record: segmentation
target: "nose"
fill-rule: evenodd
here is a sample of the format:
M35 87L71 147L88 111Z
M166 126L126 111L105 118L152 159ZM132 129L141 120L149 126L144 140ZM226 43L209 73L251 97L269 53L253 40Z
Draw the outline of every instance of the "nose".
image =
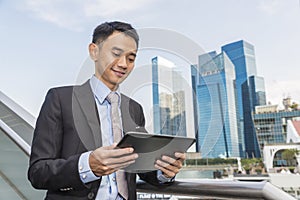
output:
M124 55L120 57L118 61L118 66L125 69L126 67L127 69L127 59L125 55Z

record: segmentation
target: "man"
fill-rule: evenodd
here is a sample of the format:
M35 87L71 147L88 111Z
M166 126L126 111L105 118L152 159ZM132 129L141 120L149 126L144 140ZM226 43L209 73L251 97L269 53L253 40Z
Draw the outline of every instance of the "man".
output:
M133 163L138 156L132 148L116 149L116 142L120 141L121 134L130 131L144 131L145 121L142 108L137 102L120 93L119 84L126 79L134 67L135 58L137 53L139 39L135 29L129 24L121 22L112 22L99 25L94 31L92 43L88 46L90 55L95 64L95 74L87 82L80 86L63 87L50 89L46 97L37 120L32 146L28 176L32 184L35 188L48 190L46 199L62 200L67 199L77 200L90 199L109 200L136 199L136 174L124 172L124 168ZM182 166L185 155L181 153L175 153L176 159L164 156L155 163L156 171L139 174L140 178L152 184L160 185L172 182L174 177Z

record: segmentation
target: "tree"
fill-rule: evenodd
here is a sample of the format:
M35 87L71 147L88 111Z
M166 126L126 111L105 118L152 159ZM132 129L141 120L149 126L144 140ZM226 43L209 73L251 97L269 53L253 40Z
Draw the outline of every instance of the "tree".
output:
M256 168L259 167L260 169L263 168L263 163L261 158L252 158L248 159L242 159L241 162L242 166L247 173L249 173L249 172L252 168Z
M288 106L293 110L297 110L299 105L297 103L293 102L292 105Z
M287 161L287 165L289 166L293 165L293 161L295 160L295 156L297 155L299 151L296 149L287 149L283 151L282 154L282 158Z

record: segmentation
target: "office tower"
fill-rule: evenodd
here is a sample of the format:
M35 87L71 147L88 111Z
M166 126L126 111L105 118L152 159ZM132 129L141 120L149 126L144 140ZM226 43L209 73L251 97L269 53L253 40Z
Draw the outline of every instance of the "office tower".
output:
M242 157L260 157L259 147L256 136L255 129L253 124L252 113L254 112L255 106L260 105L265 105L265 96L264 81L262 77L257 77L255 58L254 46L242 40L222 46L222 52L226 53L234 65L235 69L236 77L236 89L237 97L238 119L239 138L240 152Z
M284 144L288 142L287 140L288 124L292 122L296 124L300 119L300 110L296 109L293 110L287 107L281 111L278 105L266 105L264 106L257 106L255 109L255 113L253 117L254 122L257 136L261 152L262 152L264 145L269 144Z
M187 136L186 129L186 125L185 94L183 86L183 78L181 72L175 64L168 60L162 57L157 56L152 59L152 79L153 101L153 129L155 133L160 134L164 134L182 136Z
M252 101L252 107L255 108L255 106L264 105L266 105L266 94L265 89L264 78L263 77L255 76L250 76L249 78L250 94Z
M217 157L235 157L239 156L238 135L236 113L235 94L234 81L235 77L234 66L230 60L224 52L218 55L214 52L210 52L210 53L199 56L199 61L198 66L194 65L191 66L192 86L194 94L194 104L197 109L196 117L195 118L197 126L196 130L197 142L196 150L201 152L202 157L208 157L212 158Z

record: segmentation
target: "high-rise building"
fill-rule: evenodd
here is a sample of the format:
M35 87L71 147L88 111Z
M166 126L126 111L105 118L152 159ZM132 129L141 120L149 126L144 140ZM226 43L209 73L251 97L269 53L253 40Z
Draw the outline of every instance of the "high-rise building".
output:
M185 93L183 87L183 78L181 72L175 64L168 60L162 57L157 56L152 59L152 80L153 102L153 127L154 133L160 134L164 134L182 136L187 136L186 130L185 97Z
M269 144L285 144L287 141L288 124L296 120L300 120L300 110L294 109L296 110L288 109L280 110L278 105L266 105L264 106L258 106L254 109L256 110L253 116L257 137L261 152L262 152L264 145Z
M255 106L260 105L265 105L265 95L264 82L263 78L257 76L256 67L255 57L254 46L242 40L222 46L222 51L226 53L234 65L235 69L236 77L236 89L237 97L238 119L239 138L240 148L240 152L242 157L260 157L259 145L256 136L255 129L253 124L252 113L254 112Z
M235 97L235 86L234 82L235 76L234 66L224 51L218 55L214 52L213 52L199 56L199 61L198 65L191 65L191 74L192 86L194 94L194 105L197 109L195 116L197 143L196 150L201 152L202 157L235 157L239 156L238 137Z
M264 78L263 77L255 76L250 76L249 79L249 89L252 102L252 108L255 108L255 106L264 105L266 105L266 94L265 89Z

